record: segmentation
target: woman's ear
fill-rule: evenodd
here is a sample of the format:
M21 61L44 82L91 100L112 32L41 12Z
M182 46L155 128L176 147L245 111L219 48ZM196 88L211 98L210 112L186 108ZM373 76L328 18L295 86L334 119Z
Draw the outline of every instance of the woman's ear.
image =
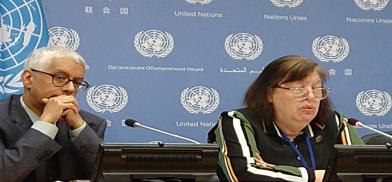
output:
M273 92L272 88L268 88L267 91L267 95L266 93L267 100L269 103L273 103Z

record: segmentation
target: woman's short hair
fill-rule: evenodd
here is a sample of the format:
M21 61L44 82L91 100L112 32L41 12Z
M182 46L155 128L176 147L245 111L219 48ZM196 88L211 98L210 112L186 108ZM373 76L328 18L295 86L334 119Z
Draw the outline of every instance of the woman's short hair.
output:
M48 68L51 64L54 59L59 58L68 58L73 60L77 63L83 65L84 69L86 66L86 62L83 57L76 52L71 49L65 47L59 46L48 46L50 47L45 47L37 49L31 53L27 59L26 60L24 65L24 69L34 69L43 70Z
M253 115L261 122L264 127L266 127L271 124L274 119L275 112L271 103L268 102L267 95L270 89L284 83L301 80L303 79L315 71L320 77L324 85L328 74L318 64L313 62L309 59L302 56L294 55L289 55L277 59L268 64L262 72L249 88L245 95L244 102L248 107ZM320 107L316 117L311 121L323 125L326 118L332 111L332 107L331 102L328 97L320 101Z

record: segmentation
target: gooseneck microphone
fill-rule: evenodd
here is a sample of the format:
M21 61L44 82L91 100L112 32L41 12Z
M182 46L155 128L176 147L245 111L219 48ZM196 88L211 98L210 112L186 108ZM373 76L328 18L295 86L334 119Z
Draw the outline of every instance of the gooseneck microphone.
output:
M126 119L125 123L127 126L134 127L140 127L151 130L168 135L176 138L180 138L180 139L188 141L196 144L200 144L200 143L194 140L181 136L167 132L154 128L147 126L144 125L140 123L135 120L131 119Z
M370 127L366 125L362 124L363 123L358 120L353 118L349 118L351 119L348 119L348 123L356 127L363 127L369 129L382 135L392 139L392 136L388 134L378 130Z

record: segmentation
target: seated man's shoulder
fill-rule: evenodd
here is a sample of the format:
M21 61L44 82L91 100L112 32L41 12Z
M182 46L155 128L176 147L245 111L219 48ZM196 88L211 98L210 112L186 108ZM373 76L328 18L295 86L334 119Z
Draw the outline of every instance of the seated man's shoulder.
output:
M6 98L2 100L0 100L0 118L9 117L11 113L15 112L13 111L21 110L22 106L20 104L20 100L19 102L20 96L14 95L11 96Z
M100 125L107 122L106 121L106 120L94 114L84 110L80 110L80 114L81 116L85 121L88 125Z
M15 97L13 96L9 96L11 97L8 97L4 99L0 100L0 108L5 108L9 107L10 104L12 99ZM5 110L0 110L3 111Z

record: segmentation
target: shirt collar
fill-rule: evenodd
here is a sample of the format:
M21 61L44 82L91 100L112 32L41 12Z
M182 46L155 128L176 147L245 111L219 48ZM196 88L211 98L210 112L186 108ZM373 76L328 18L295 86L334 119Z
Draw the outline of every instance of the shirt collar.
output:
M312 126L311 128L311 124L309 124L307 125L305 130L307 130L309 135L311 138L314 137L314 132ZM277 125L276 125L274 121L271 123L273 124L273 128L274 128L277 135L281 138L283 138L283 136L280 130ZM302 131L301 134L303 133Z
M22 106L29 116L33 124L37 121L39 120L39 116L30 109L27 106L24 102L22 98L23 96L23 94L20 98L20 102Z

